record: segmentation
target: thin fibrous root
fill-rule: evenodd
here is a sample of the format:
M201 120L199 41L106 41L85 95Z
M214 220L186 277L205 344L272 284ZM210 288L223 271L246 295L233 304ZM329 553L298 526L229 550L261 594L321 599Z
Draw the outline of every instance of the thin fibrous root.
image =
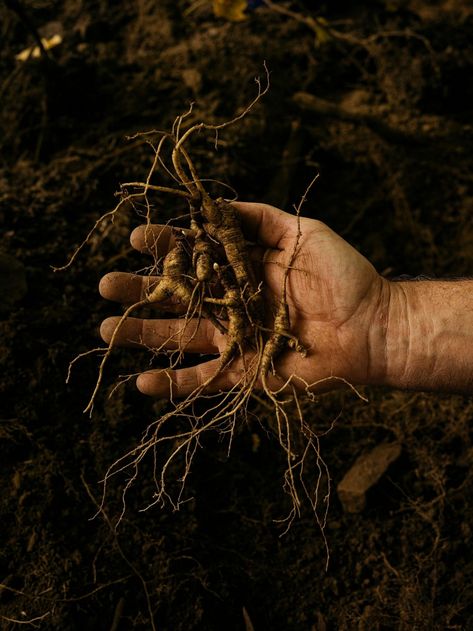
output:
M263 384L263 388L269 398L274 397L267 384L267 376L275 360L287 346L295 350L305 357L308 351L293 334L290 333L290 323L289 310L287 300L287 286L289 274L292 268L298 252L301 236L300 217L301 207L306 200L309 192L319 176L318 172L312 179L306 189L298 205L295 209L297 218L297 232L295 237L293 249L284 274L280 298L277 310L274 318L273 331L265 345L261 363L261 379Z

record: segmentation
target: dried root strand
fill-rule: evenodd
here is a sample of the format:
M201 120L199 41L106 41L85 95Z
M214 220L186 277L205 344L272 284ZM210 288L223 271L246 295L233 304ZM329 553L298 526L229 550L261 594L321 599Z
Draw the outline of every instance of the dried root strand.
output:
M172 299L180 303L188 309L191 309L194 293L194 287L188 274L190 263L190 258L186 246L185 236L181 235L176 238L176 244L168 253L164 259L162 277L154 289L146 297L148 303L159 303L167 300ZM209 319L212 323L221 333L225 333L225 329L219 321L211 312L206 309L205 305L201 305L200 308L201 315Z
M307 355L307 350L300 342L297 337L290 333L290 319L287 298L287 286L289 274L292 268L297 255L302 234L300 224L300 214L302 206L306 200L309 192L319 176L318 172L310 182L305 191L299 203L295 208L297 219L297 231L292 252L285 270L279 303L274 319L273 330L264 347L261 361L260 374L264 390L269 397L273 400L274 396L269 389L267 382L267 376L276 358L288 347L296 351L303 357Z
M209 240L208 236L197 218L197 210L192 202L190 208L191 216L190 227L194 234L194 242L192 258L192 262L197 282L202 283L207 283L212 280L214 273L213 265L217 257L214 244Z
M247 244L242 231L240 219L235 207L221 198L214 200L207 195L202 200L202 214L206 221L204 228L208 235L216 241L223 247L228 263L231 267L237 284L242 294L242 298L245 302L254 327L263 322L264 310L260 293L256 281L254 271L251 264Z
M220 353L220 369L225 368L234 358L238 350L242 357L244 353L244 344L249 325L246 315L246 312L241 293L235 280L231 269L223 269L215 262L213 268L218 275L224 289L224 295L222 299L212 298L206 298L206 302L224 307L226 311L228 323L226 336L227 342L225 349Z

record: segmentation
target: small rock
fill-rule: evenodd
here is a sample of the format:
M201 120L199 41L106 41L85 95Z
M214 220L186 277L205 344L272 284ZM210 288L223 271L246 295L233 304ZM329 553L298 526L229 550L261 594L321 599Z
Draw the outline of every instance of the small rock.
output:
M370 488L376 484L389 467L399 456L401 452L401 445L398 443L385 443L377 446L369 452L362 455L358 458L337 487L338 496L345 511L351 513L357 513L362 511L366 504L366 493Z

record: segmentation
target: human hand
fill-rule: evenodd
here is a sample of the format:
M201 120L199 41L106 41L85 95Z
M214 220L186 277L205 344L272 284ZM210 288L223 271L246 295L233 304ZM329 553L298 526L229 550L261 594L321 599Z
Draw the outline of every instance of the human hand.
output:
M386 363L384 350L391 286L362 255L324 224L316 220L301 218L299 247L288 276L287 293L291 331L308 351L305 358L289 349L281 354L275 362L275 375L268 380L268 385L275 389L291 377L296 388L303 389L310 385L312 391L328 390L344 380L352 384L381 383L385 375ZM245 237L252 243L251 254L256 272L261 282L264 302L277 308L287 266L291 258L298 230L298 218L266 204L235 202L235 206L240 213ZM218 354L226 347L225 337L206 319L197 319L184 327L182 318L143 319L129 317L121 328L115 340L116 345L168 349L182 349L189 353ZM173 396L185 397L216 374L206 388L207 393L229 389L241 380L245 358L238 358L218 373L220 366L218 358L185 368L147 371L139 375L136 385L142 393L159 397L170 396L170 382ZM141 300L158 278L113 272L102 278L99 289L103 298L127 304ZM140 251L150 253L150 243L155 256L164 256L173 242L172 228L164 226L140 226L131 234L131 244ZM108 343L120 318L112 316L101 324L101 336ZM167 304L162 308L172 310L175 306Z

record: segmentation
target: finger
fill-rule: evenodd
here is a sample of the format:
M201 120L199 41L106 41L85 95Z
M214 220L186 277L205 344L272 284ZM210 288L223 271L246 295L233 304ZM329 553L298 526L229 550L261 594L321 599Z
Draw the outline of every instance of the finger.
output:
M151 254L157 258L165 256L170 249L176 244L176 236L184 233L187 237L191 238L193 234L191 230L172 227L168 225L149 224L139 226L133 230L130 236L130 240L132 247L141 252Z
M116 345L130 347L137 346L163 350L180 350L191 353L217 353L223 344L223 335L219 333L211 323L206 320L194 318L189 320L179 319L144 319L131 317L126 319L120 328L115 339ZM100 328L100 335L105 342L109 343L121 317L110 317L103 321Z
M253 368L250 372L247 365L255 359L254 354L245 354L244 358L234 361L228 368L220 369L220 359L218 358L193 367L174 370L165 369L148 371L139 375L136 382L138 390L143 394L154 397L170 399L190 397L195 394L199 396L216 394L233 391L236 398L240 397L248 389L252 390L262 390L261 379L256 379L253 383L249 383L248 375L253 373ZM332 375L329 370L321 370L316 380L312 371L310 381L302 368L300 376L294 366L294 354L290 353L276 374L269 373L266 378L266 385L269 390L276 394L286 393L291 394L294 387L296 391L305 392L309 391L320 394L336 389L348 387L355 388L346 379ZM297 364L301 364L305 361L301 357Z
M248 375L241 360L234 362L226 369L220 370L220 359L215 359L192 367L175 370L156 370L143 373L138 376L136 384L141 393L154 397L167 398L181 398L189 396L203 387L202 394L213 394L229 390L243 384Z
M141 393L150 396L164 398L184 398L194 394L209 395L227 392L233 390L236 396L247 390L261 389L262 385L260 379L255 377L255 371L257 367L257 356L255 352L249 351L242 356L235 360L227 367L222 370L220 358L201 363L195 366L173 370L167 369L153 370L142 373L138 376L136 384ZM267 384L270 389L277 390L283 386L285 381L281 376L269 374L267 378Z
M145 298L155 287L161 277L155 275L145 276L122 272L111 272L102 277L99 284L99 293L105 299L123 304L132 304ZM250 257L254 264L254 268L259 281L263 280L266 276L270 286L274 283L279 282L285 268L280 262L280 251L268 249L258 246L250 248ZM174 312L185 313L185 308L177 302L170 300L159 304L163 310L169 309Z
M106 299L124 304L132 304L143 299L153 290L161 278L157 276L143 276L121 272L111 272L102 277L99 284L99 291L101 296ZM158 307L164 311L168 310L177 313L183 313L187 310L183 305L171 299L159 303Z
M281 247L283 241L288 238L293 238L297 231L297 221L296 217L268 204L248 202L232 202L232 204L238 211L241 217L243 226L243 230L247 239L258 243L266 247L277 249Z
M111 272L102 277L99 284L99 293L103 298L125 304L137 302L143 299L156 285L159 280L158 276L141 276L133 274L121 272Z

